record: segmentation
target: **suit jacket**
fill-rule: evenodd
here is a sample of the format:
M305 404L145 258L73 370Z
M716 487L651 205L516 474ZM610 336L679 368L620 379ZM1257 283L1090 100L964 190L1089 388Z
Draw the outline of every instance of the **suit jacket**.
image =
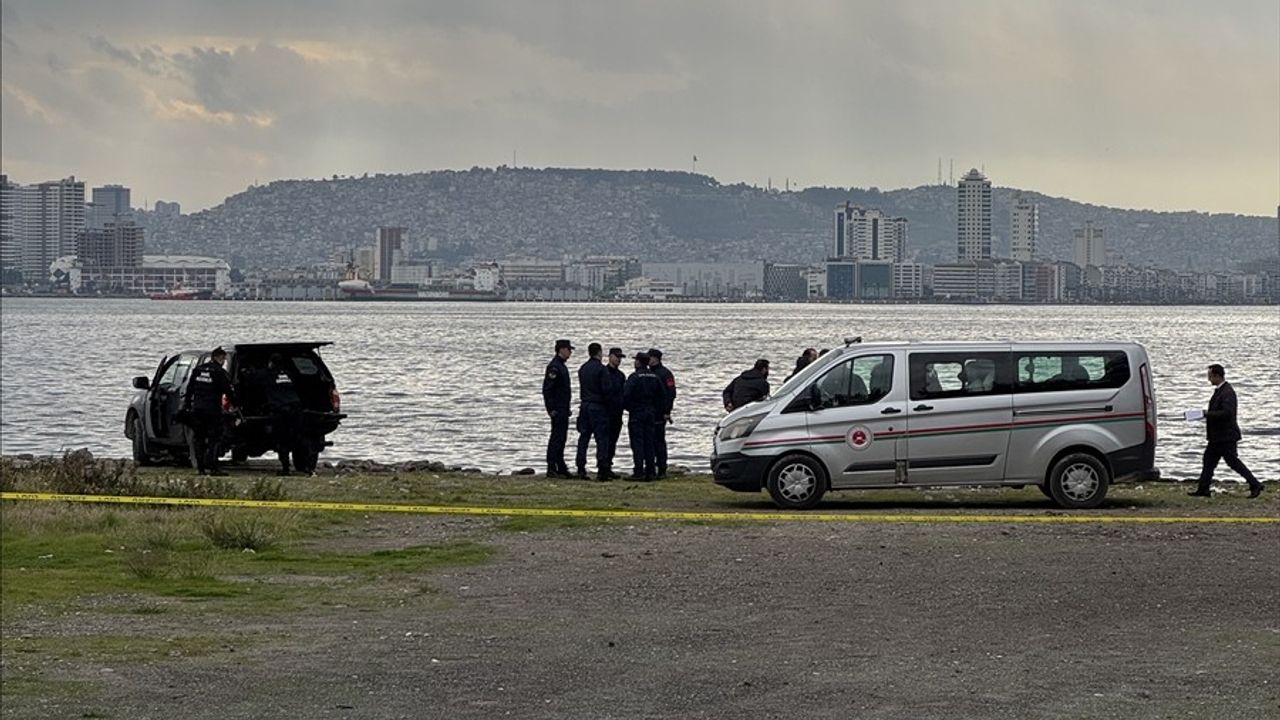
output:
M1237 420L1237 396L1232 386L1224 380L1214 391L1205 414L1207 439L1210 443L1224 442L1238 442L1242 436Z

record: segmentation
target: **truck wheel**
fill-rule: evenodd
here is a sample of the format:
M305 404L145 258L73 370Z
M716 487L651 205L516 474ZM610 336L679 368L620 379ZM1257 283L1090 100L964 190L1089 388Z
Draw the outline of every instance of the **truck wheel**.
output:
M1105 498L1110 480L1109 473L1105 465L1093 455L1083 452L1077 452L1066 455L1057 461L1050 472L1048 487L1050 496L1060 507L1068 509L1089 509L1099 507Z
M132 454L135 464L142 466L152 465L153 462L146 449L146 442L144 425L139 416L135 416L131 418L132 434L131 438L132 448Z
M781 508L798 510L811 508L817 505L826 490L826 473L821 464L811 457L800 454L785 455L771 466L766 481L766 486L776 505Z

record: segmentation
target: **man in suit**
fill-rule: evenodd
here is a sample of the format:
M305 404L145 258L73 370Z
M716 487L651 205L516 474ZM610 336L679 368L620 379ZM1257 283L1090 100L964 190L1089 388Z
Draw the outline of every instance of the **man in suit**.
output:
M1263 487L1261 483L1239 459L1237 453L1237 444L1242 437L1237 420L1237 396L1232 386L1225 379L1225 370L1221 364L1212 364L1207 367L1207 380L1216 387L1205 413L1207 438L1208 442L1203 457L1203 468L1196 491L1188 493L1192 496L1209 497L1214 472L1219 460L1225 460L1228 466L1248 482L1250 489L1250 498L1256 498L1262 493Z

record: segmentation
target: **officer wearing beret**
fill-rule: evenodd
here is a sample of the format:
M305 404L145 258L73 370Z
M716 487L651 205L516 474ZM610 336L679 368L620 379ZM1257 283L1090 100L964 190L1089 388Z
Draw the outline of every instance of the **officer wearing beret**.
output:
M547 476L567 478L572 477L564 459L564 451L567 440L572 394L570 372L565 363L571 357L574 348L568 339L560 339L555 342L555 355L546 367L543 380L542 393L545 407L551 422L551 427L546 456Z

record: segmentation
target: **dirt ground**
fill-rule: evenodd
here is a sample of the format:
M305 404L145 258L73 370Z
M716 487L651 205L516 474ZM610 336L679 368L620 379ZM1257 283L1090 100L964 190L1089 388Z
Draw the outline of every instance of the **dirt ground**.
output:
M62 697L17 693L4 697L4 718L651 718L1280 718L1280 529L1276 526L1139 526L883 524L602 525L521 533L495 533L491 519L373 517L334 543L375 541L382 547L474 538L500 547L496 561L406 579L405 593L376 608L321 607L304 616L231 619L194 613L134 616L93 612L24 620L7 635L151 634L230 637L210 652L105 666L83 658L60 661L38 672L76 684Z

